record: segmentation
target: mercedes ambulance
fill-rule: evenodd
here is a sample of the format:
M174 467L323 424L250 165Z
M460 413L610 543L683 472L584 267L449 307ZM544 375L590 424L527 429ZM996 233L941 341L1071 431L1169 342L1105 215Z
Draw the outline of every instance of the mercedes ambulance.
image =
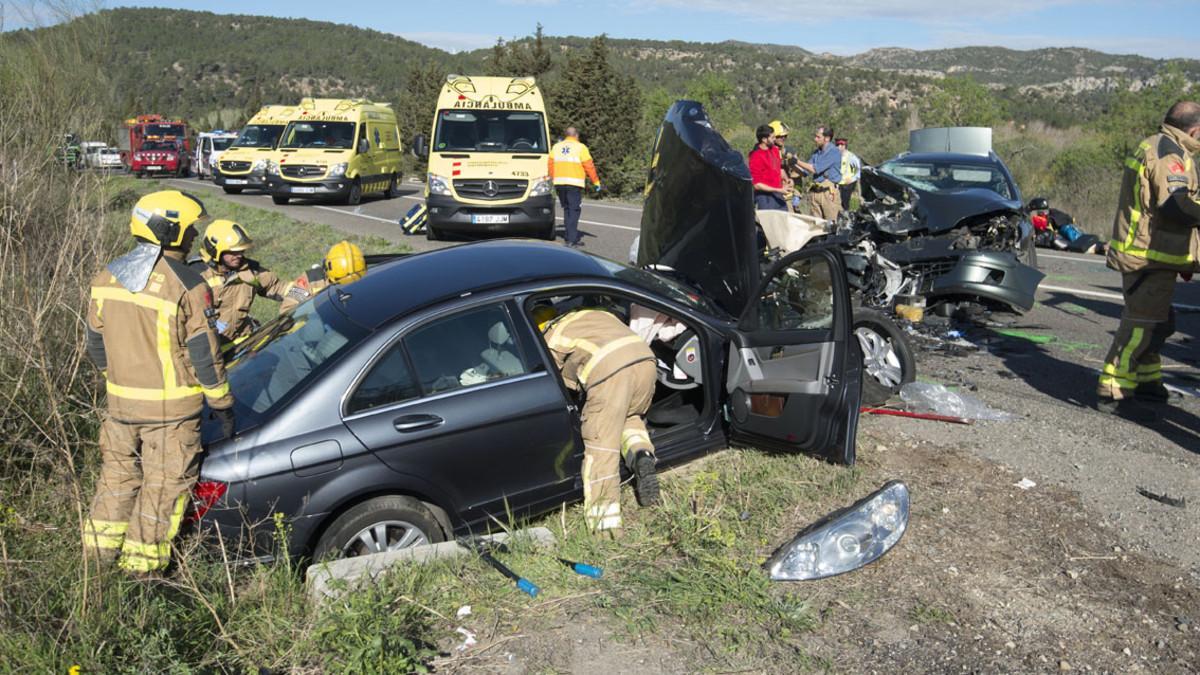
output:
M268 167L267 184L275 204L287 204L292 197L327 199L357 205L366 193L378 192L389 198L396 196L402 175L400 138L395 114L390 105L370 102L362 99L319 99L305 98L285 129L279 143L276 162Z
M213 165L213 179L215 184L221 186L226 193L236 194L245 189L266 190L267 167L273 163L278 140L287 124L298 110L297 106L265 105L247 123L231 146L222 152L218 162Z
M449 231L479 234L523 234L551 240L556 236L552 183L548 174L550 135L542 93L532 77L472 77L450 74L440 92L428 146L419 138L417 154L428 157L428 173L426 189L427 238L436 240Z

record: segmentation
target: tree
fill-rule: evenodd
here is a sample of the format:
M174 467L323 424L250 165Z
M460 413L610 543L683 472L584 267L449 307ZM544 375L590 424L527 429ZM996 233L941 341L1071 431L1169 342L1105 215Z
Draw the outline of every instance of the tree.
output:
M551 93L551 120L554 130L559 133L568 126L578 127L582 139L589 146L602 181L616 194L640 187L645 168L637 169L638 163L626 159L633 157L641 158L648 150L648 139L639 138L642 103L641 92L634 78L617 72L610 63L606 35L601 35L592 39L583 54L568 56L562 74Z
M969 77L947 77L931 88L930 92L924 97L919 109L922 122L925 127L980 126L989 127L999 124L1004 119L1004 113L1001 103L987 88Z
M531 76L538 78L548 72L553 66L552 57L544 42L542 23L538 23L532 38L505 43L503 39L498 39L496 44L492 47L492 54L487 66L487 74L495 76L508 76L512 77Z

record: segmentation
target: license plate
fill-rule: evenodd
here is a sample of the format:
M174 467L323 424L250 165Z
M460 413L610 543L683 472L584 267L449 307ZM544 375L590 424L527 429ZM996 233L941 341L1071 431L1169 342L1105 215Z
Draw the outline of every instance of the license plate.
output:
M243 185L248 183L248 181L244 179L226 179L226 184L233 185Z
M146 171L158 171L162 170L162 166L156 165L146 166Z
M316 187L292 187L292 193L301 194L312 194L316 192Z
M509 221L509 214L475 214L471 216L471 222L474 224L507 224Z

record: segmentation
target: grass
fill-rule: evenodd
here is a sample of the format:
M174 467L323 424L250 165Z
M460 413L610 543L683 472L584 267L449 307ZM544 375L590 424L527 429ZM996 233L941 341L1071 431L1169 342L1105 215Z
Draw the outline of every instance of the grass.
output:
M910 608L908 615L909 619L919 624L938 624L951 625L955 624L957 620L953 613L936 605L927 603L923 601L919 601Z

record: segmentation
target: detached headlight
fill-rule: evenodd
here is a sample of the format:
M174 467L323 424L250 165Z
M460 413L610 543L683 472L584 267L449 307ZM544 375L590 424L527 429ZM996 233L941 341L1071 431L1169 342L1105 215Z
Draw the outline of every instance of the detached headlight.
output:
M327 176L332 177L336 177L343 176L348 166L348 163L338 163L329 167Z
M879 490L849 507L828 515L804 529L790 542L776 551L764 566L773 580L790 581L819 579L851 571L877 560L898 542L906 530L909 516L909 490L902 481L890 481Z
M428 187L430 194L436 195L451 196L452 192L448 182L446 178L432 174L428 174Z
M551 193L553 186L552 180L547 175L537 180L530 191L529 196L533 197L538 196L543 196Z

